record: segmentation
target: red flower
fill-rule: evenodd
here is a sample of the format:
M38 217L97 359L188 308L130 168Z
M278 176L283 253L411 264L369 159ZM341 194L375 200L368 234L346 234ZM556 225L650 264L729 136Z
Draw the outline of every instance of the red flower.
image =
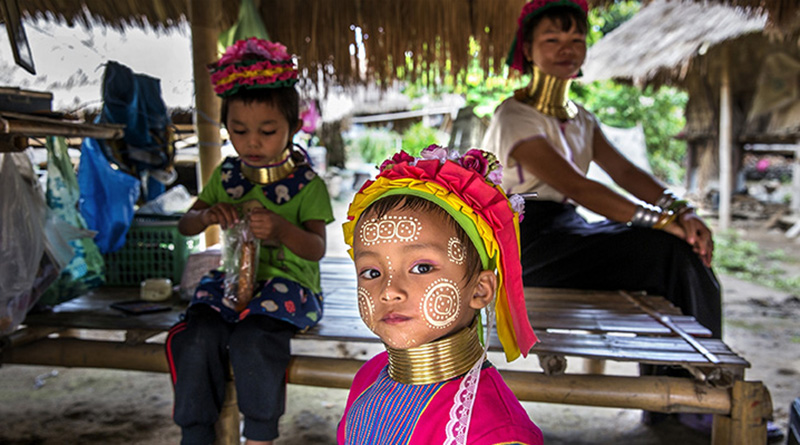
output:
M383 171L388 168L390 168L394 165L404 162L413 163L415 157L413 157L404 151L399 152L394 154L391 159L386 160L380 165L379 170Z
M488 167L488 160L484 156L482 151L477 149L469 149L459 161L460 165L466 169L474 171L482 176L486 175Z
M288 312L293 314L296 310L296 309L295 305L293 301L289 300L284 303L285 308Z

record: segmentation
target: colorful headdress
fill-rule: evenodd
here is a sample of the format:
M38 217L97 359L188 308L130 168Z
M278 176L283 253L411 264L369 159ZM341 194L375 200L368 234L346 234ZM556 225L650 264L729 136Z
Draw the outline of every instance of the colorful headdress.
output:
M288 87L292 86L297 82L298 74L291 55L287 53L286 47L282 44L252 37L245 40L237 41L227 49L219 61L209 65L209 69L212 85L216 94L222 97L234 94L242 88L269 88Z
M580 10L584 15L588 14L588 5L586 0L533 0L525 4L518 19L518 28L510 50L506 60L506 65L520 72L524 72L525 60L523 46L525 25L532 19L547 10L557 6L566 6L575 8Z
M519 196L507 197L499 185L501 177L501 166L492 154L476 149L469 150L462 157L457 151L450 154L442 147L432 145L422 151L419 160L402 151L380 165L381 171L373 182L368 180L355 196L348 210L348 221L343 226L345 241L352 250L354 230L361 215L371 204L380 198L398 194L413 195L432 201L447 211L465 231L478 251L484 270L497 268L498 288L496 299L497 330L507 358L510 362L521 355L525 356L537 340L527 316L522 282L519 243L519 215L525 201Z

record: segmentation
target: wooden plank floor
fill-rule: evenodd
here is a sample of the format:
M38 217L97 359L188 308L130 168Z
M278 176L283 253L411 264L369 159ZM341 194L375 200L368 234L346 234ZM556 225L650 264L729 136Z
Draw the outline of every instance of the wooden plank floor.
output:
M527 308L530 320L541 341L533 349L533 353L658 364L710 366L707 358L620 293L561 289L527 288L526 293ZM174 324L185 307L185 302L173 302L172 311L145 315L127 315L109 307L110 303L138 299L138 289L105 287L96 290L87 295L59 305L52 312L30 314L24 324L31 326L50 326L79 329L166 331ZM349 258L324 258L321 264L321 278L324 295L324 313L322 321L313 329L295 336L299 340L325 340L375 343L380 340L365 327L358 313L356 301L356 273ZM678 326L696 338L699 343L720 359L719 367L749 368L748 363L728 348L722 341L708 338L710 332L691 317L680 315L680 311L662 297L644 296L642 300L659 312L669 316ZM501 350L498 340L493 335L489 347L496 351Z

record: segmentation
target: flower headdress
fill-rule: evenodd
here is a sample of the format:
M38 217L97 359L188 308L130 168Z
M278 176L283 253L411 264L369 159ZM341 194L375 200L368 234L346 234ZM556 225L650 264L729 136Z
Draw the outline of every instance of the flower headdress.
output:
M291 55L287 53L285 46L279 43L253 37L245 40L238 40L226 50L220 60L208 66L213 88L217 95L224 97L234 94L242 88L269 88L288 87L292 86L297 82L298 74Z
M547 10L557 6L566 6L580 9L584 15L588 14L588 5L586 0L533 0L525 4L518 19L518 28L510 50L506 60L506 65L520 72L524 72L525 60L523 46L525 25L532 19Z
M443 208L463 228L478 251L484 271L497 268L498 286L496 304L497 329L507 360L511 361L527 353L537 340L527 316L522 284L519 243L519 218L524 200L517 196L508 198L499 186L501 167L494 155L478 149L469 150L462 156L456 152L449 154L446 149L433 145L422 151L419 160L402 151L380 165L381 171L374 181L367 181L355 196L348 210L348 222L343 224L345 242L352 248L348 251L352 257L353 236L356 224L362 213L376 200L392 195L414 195L431 201Z

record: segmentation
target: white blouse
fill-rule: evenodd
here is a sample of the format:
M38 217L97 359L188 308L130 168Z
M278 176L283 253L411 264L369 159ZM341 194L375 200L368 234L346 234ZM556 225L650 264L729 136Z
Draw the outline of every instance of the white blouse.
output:
M523 142L536 138L543 137L557 150L562 153L585 175L593 158L593 135L598 123L594 116L579 105L577 117L563 123L557 118L542 113L530 106L510 97L497 107L483 141L483 148L495 154L504 167L502 185L507 194L516 193L538 192L538 201L545 200L560 202L566 201L566 197L521 167L511 156L515 149Z

